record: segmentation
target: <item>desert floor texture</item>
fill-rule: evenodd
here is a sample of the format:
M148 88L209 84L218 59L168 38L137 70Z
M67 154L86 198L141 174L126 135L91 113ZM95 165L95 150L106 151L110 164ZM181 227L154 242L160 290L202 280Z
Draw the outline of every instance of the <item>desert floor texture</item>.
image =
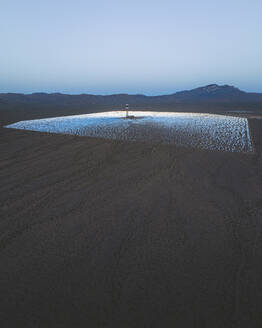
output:
M208 151L165 145L113 141L95 138L51 134L0 128L0 301L0 326L4 328L21 327L31 328L62 327L137 327L183 327L216 328L239 327L257 328L262 326L262 119L251 118L249 124L255 149L253 154ZM18 121L15 113L6 121L2 115L2 125Z

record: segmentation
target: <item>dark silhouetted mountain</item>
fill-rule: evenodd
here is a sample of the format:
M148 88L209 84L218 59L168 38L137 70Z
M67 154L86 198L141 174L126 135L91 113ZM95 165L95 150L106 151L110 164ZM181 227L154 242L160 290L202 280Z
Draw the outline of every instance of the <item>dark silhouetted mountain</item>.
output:
M35 103L45 104L70 105L98 104L105 105L123 105L124 103L137 104L172 103L201 103L205 102L216 103L228 103L232 102L236 103L249 102L262 103L262 93L247 93L233 86L225 85L220 86L216 84L212 84L206 86L197 88L192 90L178 92L170 95L154 96L120 94L106 95L106 96L86 94L74 95L70 95L58 93L50 93L16 94L12 93L0 94L1 102L8 103L34 104Z
M242 91L235 87L226 85L220 86L216 84L212 84L207 86L197 88L189 91L185 91L179 92L175 94L176 99L180 101L188 101L186 100L193 101L203 101L210 100L215 101L213 100L220 101L229 101L233 99L235 99L244 98L247 94L248 93Z
M136 109L166 111L181 111L204 112L220 112L240 110L262 112L262 93L249 93L240 90L233 86L213 84L190 90L178 92L173 94L157 96L148 96L139 94L133 95L126 94L98 95L87 94L71 95L59 93L36 93L30 94L4 93L0 94L0 114L5 113L4 122L10 114L12 109L20 112L21 117L32 118L40 117L40 112L47 116L53 116L77 114L94 112L108 110L115 110L124 109L126 103L130 104L130 109Z

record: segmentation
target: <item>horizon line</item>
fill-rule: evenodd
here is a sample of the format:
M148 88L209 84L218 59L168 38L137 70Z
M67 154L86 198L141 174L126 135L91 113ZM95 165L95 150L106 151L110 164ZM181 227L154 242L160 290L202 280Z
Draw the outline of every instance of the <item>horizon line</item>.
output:
M123 92L117 93L105 94L87 93L83 92L79 93L66 93L57 91L55 92L46 92L42 91L30 92L0 92L0 95L7 94L28 95L42 94L51 95L56 95L54 94L60 95L81 96L81 95L102 96L113 96L117 95L134 96L155 97L173 95L180 92L192 91L193 90L204 88L212 86L223 87L231 87L239 90L246 93L262 93L262 92L254 92L246 91L242 90L237 87L233 86L235 85L223 84L212 83L203 86L192 88L194 89L185 89L171 93L166 93L153 95L149 95L141 93L127 93Z

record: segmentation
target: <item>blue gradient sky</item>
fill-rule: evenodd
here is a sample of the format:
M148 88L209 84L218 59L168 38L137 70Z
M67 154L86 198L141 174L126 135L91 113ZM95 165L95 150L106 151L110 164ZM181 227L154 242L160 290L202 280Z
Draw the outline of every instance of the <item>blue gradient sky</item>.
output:
M262 0L222 0L218 1L206 0L164 0L160 1L138 0L127 1L121 0L69 0L0 0L0 92L22 92L29 93L38 91L51 92L107 94L114 93L127 93L164 94L213 83L234 85L244 90L262 92L262 23L261 19L262 7Z

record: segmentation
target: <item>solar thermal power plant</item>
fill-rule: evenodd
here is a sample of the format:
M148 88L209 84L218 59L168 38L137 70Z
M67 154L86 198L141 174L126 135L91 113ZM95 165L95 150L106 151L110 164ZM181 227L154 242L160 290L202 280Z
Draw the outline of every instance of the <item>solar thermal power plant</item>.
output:
M168 144L175 144L179 146L222 151L237 152L252 152L253 150L247 118L223 115L191 113L132 111L128 112L128 106L127 104L124 111L117 111L89 114L58 117L34 120L22 121L6 126L7 128L11 128L51 133L70 134L75 135L119 140L148 142Z

